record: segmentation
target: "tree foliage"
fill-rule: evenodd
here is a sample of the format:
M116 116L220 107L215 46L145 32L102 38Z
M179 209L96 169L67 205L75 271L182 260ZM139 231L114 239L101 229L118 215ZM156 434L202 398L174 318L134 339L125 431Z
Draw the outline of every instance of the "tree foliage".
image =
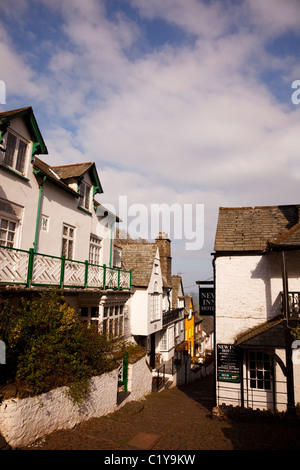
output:
M0 338L6 343L6 365L2 367L3 371L2 381L13 382L19 387L27 388L34 394L39 394L61 386L68 386L72 397L75 401L79 401L88 391L89 378L94 375L99 375L113 368L115 362L107 357L107 341L104 335L99 333L95 327L88 328L79 319L74 310L67 305L62 296L53 291L42 293L33 300L21 299L18 305L13 306L8 303L0 312Z

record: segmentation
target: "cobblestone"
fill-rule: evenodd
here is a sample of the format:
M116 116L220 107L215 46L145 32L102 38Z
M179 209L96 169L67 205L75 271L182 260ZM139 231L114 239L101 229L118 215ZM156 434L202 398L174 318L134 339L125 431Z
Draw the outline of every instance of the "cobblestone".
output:
M281 421L277 420L257 419L248 420L238 419L219 419L212 413L213 407L213 383L211 376L196 381L191 384L172 388L158 393L153 393L142 400L130 402L113 414L89 420L68 431L61 430L44 437L25 449L34 450L131 450L139 448L149 449L149 443L152 450L275 450L300 449L300 424L298 419ZM135 444L138 442L146 444Z

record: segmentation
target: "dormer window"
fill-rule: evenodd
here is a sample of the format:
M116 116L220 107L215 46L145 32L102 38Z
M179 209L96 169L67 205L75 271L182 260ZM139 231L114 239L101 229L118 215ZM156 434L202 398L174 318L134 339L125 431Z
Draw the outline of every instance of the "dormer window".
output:
M8 130L6 137L6 150L4 154L4 158L2 163L10 168L19 172L23 174L25 170L26 156L27 146L27 142L15 134Z
M80 198L79 203L79 207L89 210L90 208L90 202L91 186L86 183L87 182L82 181L79 187Z

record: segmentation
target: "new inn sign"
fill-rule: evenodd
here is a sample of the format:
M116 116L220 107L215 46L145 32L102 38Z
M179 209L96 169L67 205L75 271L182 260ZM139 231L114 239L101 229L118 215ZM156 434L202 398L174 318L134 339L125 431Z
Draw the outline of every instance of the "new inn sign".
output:
M214 288L212 287L200 287L199 290L199 297L200 315L205 316L214 316L214 309L215 303Z

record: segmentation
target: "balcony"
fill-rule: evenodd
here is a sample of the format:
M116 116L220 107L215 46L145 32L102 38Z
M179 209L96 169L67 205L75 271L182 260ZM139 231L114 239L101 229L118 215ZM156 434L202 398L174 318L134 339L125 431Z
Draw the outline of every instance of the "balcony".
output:
M168 311L163 312L163 327L170 323L171 323L176 320L182 319L184 316L184 307L180 307L182 308L178 308L172 309Z
M63 288L99 289L104 290L112 289L119 290L131 290L131 272L122 270L119 268L110 268L104 265L103 266L91 264L86 261L78 261L67 259L63 256L57 257L39 253L35 253L32 248L28 251L0 246L0 284L11 285L22 285L26 287L37 286L43 286Z
M288 300L289 310L289 314L293 316L299 316L300 310L300 292L288 292ZM283 305L284 299L283 294L281 291L282 301L282 310L284 307L284 303Z

